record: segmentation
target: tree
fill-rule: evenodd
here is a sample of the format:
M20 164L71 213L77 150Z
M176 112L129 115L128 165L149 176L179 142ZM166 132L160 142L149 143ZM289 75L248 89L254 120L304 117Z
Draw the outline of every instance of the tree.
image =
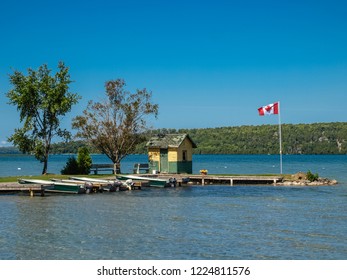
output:
M87 147L80 147L78 150L78 154L77 161L79 169L80 174L89 174L92 164L92 159L90 155L89 151Z
M58 67L59 71L52 77L50 71L45 63L36 71L29 68L27 77L17 70L10 77L10 82L14 87L7 93L7 97L10 99L9 104L17 106L17 109L20 113L20 121L24 124L22 128L15 129L14 134L7 139L18 147L21 152L26 153L34 154L37 160L43 163L42 175L47 173L49 154L53 137L60 137L66 140L70 138L70 133L65 129L60 129L60 118L64 116L71 111L72 106L77 103L80 97L76 94L69 92L69 85L71 82L69 72L69 68L65 66L63 62L59 62Z
M83 111L83 115L73 118L73 128L78 129L77 137L85 139L107 156L115 165L115 173L119 173L121 160L126 156L133 152L137 144L143 141L142 133L147 130L147 123L144 117L153 115L157 118L158 110L158 105L151 102L152 93L144 89L131 93L125 90L126 83L121 79L106 81L105 86L106 99L101 102L89 101L87 108Z

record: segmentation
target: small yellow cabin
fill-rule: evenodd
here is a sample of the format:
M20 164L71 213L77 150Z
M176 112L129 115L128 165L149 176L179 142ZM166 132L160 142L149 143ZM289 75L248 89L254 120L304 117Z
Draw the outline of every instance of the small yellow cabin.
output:
M148 152L149 164L150 172L171 173L179 174L182 173L192 174L192 162L193 148L197 148L196 144L191 139L188 134L160 134L150 139L147 144Z

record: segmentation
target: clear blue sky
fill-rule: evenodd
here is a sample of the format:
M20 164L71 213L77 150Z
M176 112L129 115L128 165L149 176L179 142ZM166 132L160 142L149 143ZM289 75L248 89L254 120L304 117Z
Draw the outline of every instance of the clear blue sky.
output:
M62 122L69 129L72 117L83 112L89 99L98 100L104 96L104 82L111 79L124 78L130 90L145 87L153 92L153 101L159 104L159 119L150 121L154 128L193 128L269 124L277 124L277 116L258 117L257 107L277 101L281 102L282 123L347 122L346 106L347 101L347 1L329 0L290 0L286 1L270 0L191 1L187 0L164 1L109 1L105 0L91 1L36 1L5 0L0 2L0 99L2 106L0 112L1 125L0 136L0 146L19 124L17 109L7 104L6 92L10 89L8 75L15 70L26 72L28 68L36 69L45 62L54 72L59 61L64 61L70 68L71 77L74 81L70 90L81 95L83 99Z

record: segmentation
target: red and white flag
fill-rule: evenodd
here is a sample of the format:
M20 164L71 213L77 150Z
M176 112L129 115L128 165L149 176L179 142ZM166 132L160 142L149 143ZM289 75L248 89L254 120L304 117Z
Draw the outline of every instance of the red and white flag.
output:
M272 104L271 104L258 108L259 115L262 116L267 115L278 114L279 112L279 103L277 102Z

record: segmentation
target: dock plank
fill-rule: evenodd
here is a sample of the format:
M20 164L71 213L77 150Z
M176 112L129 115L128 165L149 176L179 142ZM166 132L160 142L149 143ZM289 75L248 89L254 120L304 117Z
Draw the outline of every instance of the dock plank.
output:
M244 175L236 176L228 175L207 175L197 174L193 175L189 174L160 174L157 178L166 178L175 177L180 184L183 180L183 178L189 178L190 182L194 184L195 183L199 185L215 184L228 185L233 185L262 184L275 184L283 181L283 176L278 176Z
M0 193L7 193L12 192L16 193L23 192L28 192L32 197L34 194L35 193L40 193L42 197L44 194L44 190L45 190L43 186L39 184L21 184L16 182L12 182L10 183L0 183Z

